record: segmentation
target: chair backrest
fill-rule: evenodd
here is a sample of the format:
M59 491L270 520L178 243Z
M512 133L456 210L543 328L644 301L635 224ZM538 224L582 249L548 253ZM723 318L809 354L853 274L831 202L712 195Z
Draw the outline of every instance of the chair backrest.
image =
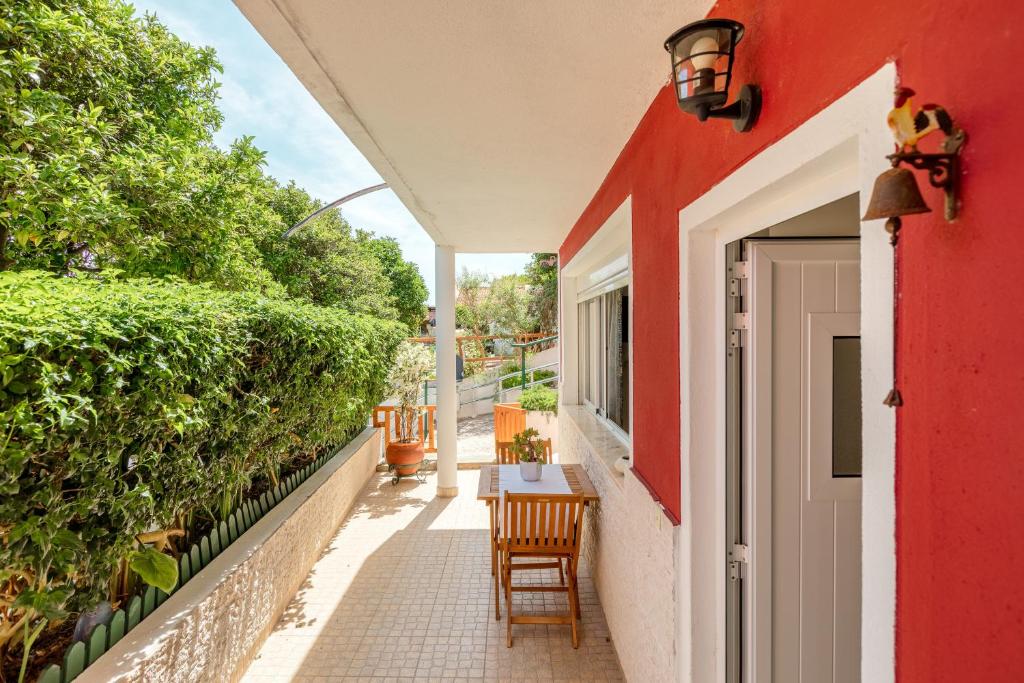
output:
M579 549L584 508L584 494L520 494L505 492L502 502L502 510L500 528L501 540L508 550L514 552L553 552L577 555Z
M519 403L500 403L494 405L494 422L495 444L502 442L510 442L515 434L519 433L526 429L526 412Z
M508 441L496 442L497 464L517 464L519 460L518 456L511 451L512 442ZM553 457L553 450L552 439L548 438L541 441L544 447L544 453L542 459L543 464L551 464Z

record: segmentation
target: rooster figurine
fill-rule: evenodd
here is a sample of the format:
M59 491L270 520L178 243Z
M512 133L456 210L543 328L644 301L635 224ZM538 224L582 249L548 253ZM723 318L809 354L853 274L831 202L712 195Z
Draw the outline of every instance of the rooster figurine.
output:
M905 151L917 152L917 142L936 130L941 130L948 136L953 133L953 123L951 117L941 106L933 104L925 104L914 114L911 99L916 93L908 87L899 87L895 94L894 108L888 114L887 122L896 140L897 154Z

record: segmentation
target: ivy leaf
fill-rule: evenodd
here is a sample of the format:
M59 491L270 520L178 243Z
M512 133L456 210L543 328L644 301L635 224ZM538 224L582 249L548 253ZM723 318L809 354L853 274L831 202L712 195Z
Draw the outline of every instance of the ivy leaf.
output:
M14 602L13 607L34 611L48 619L59 619L66 615L62 607L68 596L68 591L63 589L38 591L29 589L20 592Z
M28 386L22 382L18 381L12 381L6 384L6 390L14 394L18 395L22 395L26 394L28 390Z
M168 593L172 591L178 579L178 563L171 557L152 548L147 548L140 551L132 551L129 556L129 567L139 575L146 584L154 586Z

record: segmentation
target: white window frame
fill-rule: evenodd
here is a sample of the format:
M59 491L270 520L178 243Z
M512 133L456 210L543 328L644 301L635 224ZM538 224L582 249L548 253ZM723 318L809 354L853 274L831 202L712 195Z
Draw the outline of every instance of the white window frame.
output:
M593 358L581 348L579 305L626 286L628 299L628 332L629 398L627 407L630 432L634 430L633 333L633 318L634 302L632 278L631 239L631 200L628 196L589 241L577 253L562 270L560 277L560 323L563 373L561 378L560 397L562 404L583 406L594 415L596 420L631 451L633 437L604 415L605 411L583 394L580 383L581 363L587 361L591 366L591 378L600 377L599 386L590 388L590 397L597 397L602 408L607 390L607 363ZM596 331L600 337L604 334L603 299L598 305L602 307L599 325ZM588 320L588 336L594 332L596 321Z
M581 372L579 377L581 405L607 423L608 428L625 441L630 441L629 433L608 416L609 411L610 377L608 359L608 326L611 307L605 295L626 288L627 300L627 316L630 310L628 296L629 289L628 270L617 279L602 285L599 290L580 295L577 300L578 315L582 316L586 308L586 338L577 339L577 352L579 356ZM627 378L627 388L626 422L632 429L631 379ZM630 353L632 348L632 339L627 331ZM584 328L581 324L579 328L582 336ZM627 330L630 321L626 318ZM586 383L588 391L582 389Z

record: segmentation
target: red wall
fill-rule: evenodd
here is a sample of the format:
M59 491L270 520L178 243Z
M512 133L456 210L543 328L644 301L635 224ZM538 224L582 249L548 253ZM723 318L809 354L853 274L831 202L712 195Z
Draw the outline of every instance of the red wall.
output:
M899 372L905 404L897 414L897 672L899 681L1024 681L1024 436L1024 267L1013 256L1024 240L1021 200L1024 185L1024 3L1006 0L926 2L799 0L723 0L711 13L743 21L748 30L738 52L737 83L754 82L764 89L764 110L753 132L737 135L727 122L700 123L679 111L667 86L658 95L560 249L565 264L630 193L633 198L634 312L634 403L645 407L633 417L635 469L673 515L679 517L678 211L745 162L889 61L896 61L902 83L918 91L917 103L941 102L970 134L964 154L963 211L955 224L942 221L940 193L927 187L922 191L936 213L905 218L902 242Z

